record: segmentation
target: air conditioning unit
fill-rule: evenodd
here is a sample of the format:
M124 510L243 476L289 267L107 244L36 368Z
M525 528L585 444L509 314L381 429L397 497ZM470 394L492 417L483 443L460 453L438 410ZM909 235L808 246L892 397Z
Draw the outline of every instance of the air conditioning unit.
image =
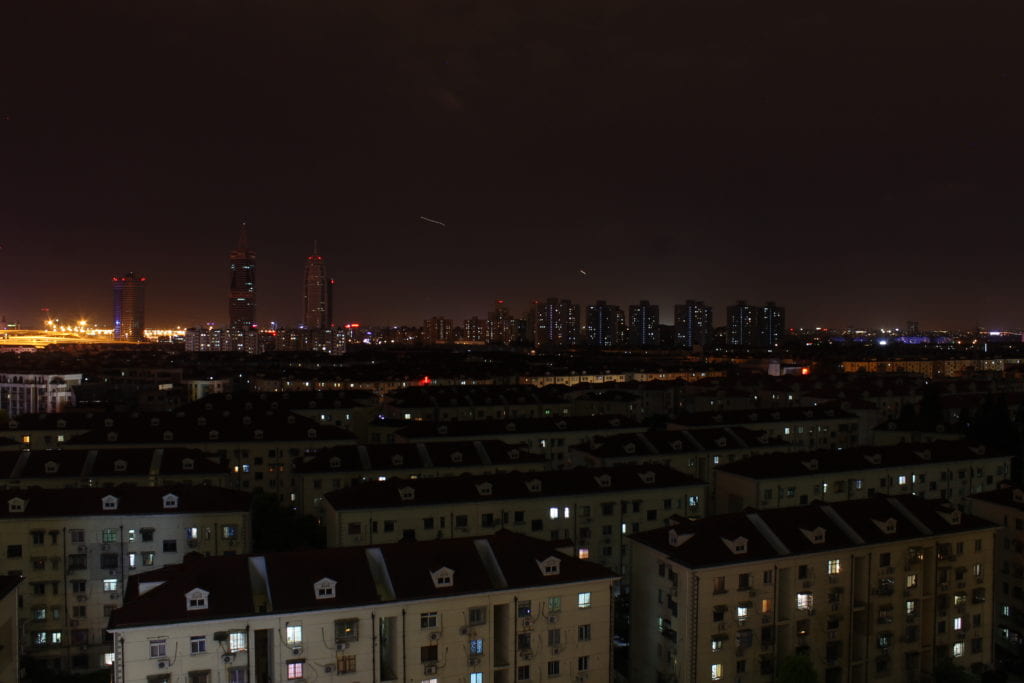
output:
M523 623L524 628L530 628L532 625L532 620L529 618L524 618Z
M293 646L291 649L292 654L295 655L301 655L303 651L303 650L302 646Z
M558 621L558 616L556 615L551 615L547 617L547 622L550 624L556 624Z
M469 630L468 626L464 626L459 628L459 634L462 635L468 635L469 631Z
M334 666L330 664L326 664L328 665L324 665L324 672L329 674L334 672Z
M228 663L232 662L234 658L234 654L224 654L222 657L222 661L226 663Z
M557 646L552 649L553 654L557 655L562 653L562 648L561 646Z
M471 666L475 666L479 665L480 661L480 657L469 657L468 660L468 665Z
M88 597L84 594L80 594L77 596L77 600L81 602L87 601Z
M87 552L87 546L85 545L79 545L77 548L78 552Z
M336 644L336 649L340 651L343 650L347 650L350 646L351 645L347 642L341 642Z
M158 668L161 669L169 668L171 666L171 662L167 659L159 659L157 663Z
M102 550L106 551L110 549L110 548L109 544L105 543L101 545Z
M522 651L521 651L520 655L523 659L528 660L533 658L533 654L532 651L526 650Z
M433 632L431 632L429 637L431 641L436 641L440 640L441 636L441 633L437 631Z
M437 672L437 665L425 665L424 668L424 675L435 675Z
M117 592L109 594L110 599L120 599L120 593L115 593Z

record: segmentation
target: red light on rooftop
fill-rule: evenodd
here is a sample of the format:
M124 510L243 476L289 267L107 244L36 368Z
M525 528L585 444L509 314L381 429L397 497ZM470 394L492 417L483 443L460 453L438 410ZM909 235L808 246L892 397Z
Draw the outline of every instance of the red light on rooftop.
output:
M360 327L360 323L350 323L343 326L347 329L356 329Z
M801 375L806 376L810 374L810 368L804 367L802 368L801 369Z
M429 376L425 376L419 381L419 385L422 386L429 385L431 382L431 378L430 380Z

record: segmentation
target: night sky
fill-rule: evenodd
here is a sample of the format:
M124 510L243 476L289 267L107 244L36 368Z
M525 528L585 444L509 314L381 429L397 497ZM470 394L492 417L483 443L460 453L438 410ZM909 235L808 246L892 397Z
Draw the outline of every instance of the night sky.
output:
M424 317L482 314L501 296L519 313L533 298L570 297L586 305L599 297L624 306L644 298L660 304L667 323L673 304L692 297L710 302L721 324L725 306L738 298L784 304L790 325L902 325L1024 327L1020 296L1024 168L1024 59L1021 2L766 2L762 0L327 0L112 2L20 2L6 8L0 35L0 313L34 327L43 306L68 319L84 316L110 321L110 276L130 269L148 276L147 325L226 321L227 258L244 218L256 256L259 320L293 324L301 320L302 266L316 239L337 281L335 320L419 324Z

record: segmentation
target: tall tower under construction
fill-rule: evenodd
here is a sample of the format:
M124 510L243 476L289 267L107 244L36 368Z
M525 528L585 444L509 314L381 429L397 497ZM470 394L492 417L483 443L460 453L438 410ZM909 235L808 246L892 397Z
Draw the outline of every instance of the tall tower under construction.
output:
M256 318L255 291L255 253L248 248L246 226L243 222L241 229L237 248L230 253L230 269L231 273L230 284L229 314L230 326L234 328L244 328L249 329L257 327Z
M120 276L113 277L113 302L114 338L119 341L144 341L144 291L146 278L138 276L134 273L130 272Z
M315 242L313 253L307 258L304 275L304 305L303 326L308 329L325 329L332 326L332 291L333 281L327 277L323 256L319 254Z

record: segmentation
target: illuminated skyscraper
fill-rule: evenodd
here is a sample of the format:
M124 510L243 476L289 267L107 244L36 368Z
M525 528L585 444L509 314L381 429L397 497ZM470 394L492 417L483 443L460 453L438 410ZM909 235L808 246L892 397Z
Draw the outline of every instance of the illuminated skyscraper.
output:
M230 253L231 280L230 285L229 314L230 326L236 328L253 328L257 326L256 320L255 291L255 253L248 249L246 227L244 222L241 228L238 247Z
M675 328L676 346L691 348L695 346L705 346L710 342L713 333L712 314L712 309L702 301L687 300L685 304L676 304L675 309Z
M625 315L619 306L609 305L605 300L598 300L595 305L588 306L586 310L585 331L586 343L593 346L604 347L615 347L623 344L625 336Z
M579 344L580 316L579 305L565 299L550 298L543 302L536 302L534 308L533 322L534 330L534 342L536 346L548 346L571 347Z
M727 321L728 331L727 342L729 346L747 347L754 346L756 342L755 337L757 328L758 312L758 307L750 304L743 300L739 300L735 305L727 307Z
M318 254L315 242L313 254L307 258L304 277L304 310L303 325L309 329L326 329L332 326L332 289L333 281L327 277L325 264L322 256Z
M629 338L631 346L643 347L658 346L660 339L660 319L659 306L650 304L647 300L643 300L638 304L629 306L630 318Z
M771 348L779 344L784 336L785 326L785 309L771 302L761 306L750 305L743 300L727 308L728 328L728 345L755 348Z
M114 339L121 341L144 341L144 290L146 278L138 276L130 272L122 276L113 278L113 301Z

